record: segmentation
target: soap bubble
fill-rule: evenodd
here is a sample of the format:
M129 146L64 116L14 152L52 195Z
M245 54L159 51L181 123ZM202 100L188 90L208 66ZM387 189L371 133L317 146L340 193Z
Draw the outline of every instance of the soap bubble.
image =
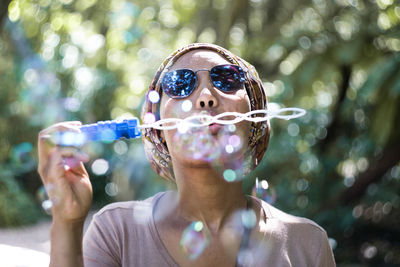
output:
M191 110L192 108L192 102L189 100L184 100L181 105L182 110L185 112L187 112Z
M178 132L177 130L173 138L174 143L181 154L185 157L197 160L203 160L210 161L216 158L219 154L218 144L218 140L209 133L206 128L201 127L197 128L192 128L178 127ZM182 123L178 125L185 125Z
M160 96L158 92L154 90L153 90L148 93L148 97L149 101L155 104L159 102L160 98Z
M228 153L233 153L234 151L234 147L231 145L229 144L225 146L225 151Z
M115 143L113 147L115 152L119 155L125 155L128 151L129 150L128 146L125 141L121 140L116 142Z
M184 134L189 130L189 126L188 123L184 122L182 122L177 125L177 130L179 133Z
M67 146L80 147L86 142L86 138L84 134L83 133L68 131L64 131L66 132L56 132L51 135L51 142L60 146Z
M102 155L103 155L104 150L104 146L103 143L99 142L90 142L88 143L87 143L81 148L83 152L90 156L92 158L96 158Z
M180 241L180 246L185 255L191 260L194 260L200 256L209 243L209 236L205 232L203 223L200 221L195 221L190 224L183 232L182 237Z
M14 146L12 150L11 151L11 157L13 160L13 161L18 163L21 164L23 163L31 160L30 157L30 152L31 152L33 148L32 144L28 142L25 142L18 145Z
M236 180L237 176L234 170L230 169L226 169L223 173L223 175L224 179L228 182L232 182Z
M256 216L255 212L251 209L247 210L241 211L241 217L242 223L245 228L249 229L253 228L256 224Z
M252 195L256 197L261 199L270 204L273 204L276 200L276 192L274 188L271 188L266 180L262 180L260 183L257 176L255 184L252 190Z
M117 185L115 183L111 182L106 184L105 189L106 194L112 197L116 196L117 195L119 190Z
M155 116L154 114L149 112L150 113L146 113L144 116L143 121L145 124L150 124L155 122L156 120Z
M55 189L53 184L50 183L45 186L41 186L36 192L36 196L38 200L39 200L44 211L49 215L52 215L51 210L53 206L58 204L59 203L59 199L55 193ZM50 192L52 196L50 200L48 193Z
M240 163L241 151L242 145L243 143L240 136L230 131L232 125L227 125L222 127L217 134L212 134L208 127L191 127L186 123L184 122L179 124L176 132L173 138L174 144L181 154L187 158L198 160L204 160L229 169L236 169L241 167Z
M238 253L237 259L237 263L241 266L250 266L252 265L254 260L253 258L253 254L251 250L249 249L241 249Z
M257 242L257 239L252 239L251 232L253 228L257 226L257 217L255 212L251 209L240 209L233 213L227 220L226 225L228 226L223 229L221 233L221 241L224 245L224 246L229 248L233 242L237 242L240 238L243 246L238 253L236 249L226 251L233 257L238 257L238 261L242 259L242 262L248 262L248 257L247 253L251 243Z

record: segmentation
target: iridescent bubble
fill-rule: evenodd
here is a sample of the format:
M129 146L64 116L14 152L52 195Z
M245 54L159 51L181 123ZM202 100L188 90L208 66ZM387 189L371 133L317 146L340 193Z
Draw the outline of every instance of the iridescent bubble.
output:
M102 155L104 151L104 147L102 143L100 142L88 142L82 147L82 151L90 156L90 157L95 158L99 157L99 155Z
M115 183L111 182L106 184L105 189L106 194L112 197L116 196L117 195L119 190L117 185Z
M181 105L182 110L185 112L187 112L191 110L192 108L192 102L189 100L184 100Z
M115 142L114 147L113 145L114 149L114 150L117 154L122 155L126 154L128 151L128 146L125 141L120 140L120 141Z
M79 99L73 97L69 97L64 99L64 105L65 109L66 109L72 112L76 112L80 109L81 103Z
M243 238L245 234L248 234L257 224L257 217L255 212L251 209L240 209L235 212L228 218L226 223L227 227L222 230L221 235L221 239L222 243L229 247L232 243L239 238ZM238 256L236 250L229 252L234 256ZM248 236L244 238L251 238Z
M224 179L228 182L234 182L236 179L236 175L235 171L231 169L228 169L224 171L223 174Z
M184 122L182 122L178 124L177 127L177 131L182 134L186 133L189 129L189 127L188 123Z
M180 123L177 130L174 135L173 140L174 145L179 154L190 159L207 161L211 163L216 170L222 174L225 170L230 169L231 171L226 172L224 176L225 180L230 182L240 180L243 178L243 163L244 159L242 150L243 144L242 138L236 132L231 132L228 125L220 127L217 131L211 132L210 127L192 127L184 123ZM191 123L196 124L195 122L191 121Z
M53 206L53 204L51 200L49 199L43 201L41 207L42 205L42 208L47 212L45 213L51 214L51 210Z
M242 141L240 136L233 132L230 131L233 129L230 129L232 125L227 125L222 128L218 134L219 144L221 148L221 152L220 159L224 164L226 168L235 169L235 170L242 167L239 163L241 162L240 158L243 156L241 151L242 147Z
M31 143L27 142L24 142L13 147L11 154L13 161L19 163L23 163L30 159L30 153L31 152L33 147Z
M247 210L245 210L241 212L241 217L243 226L249 229L253 228L256 224L256 216L255 212L251 209Z
M66 131L64 132L56 132L51 135L51 141L55 144L62 146L68 146L79 147L83 145L86 141L86 138L84 134L78 132Z
M154 103L158 103L160 99L160 96L158 92L154 90L150 91L148 94L148 98L150 102Z
M268 203L273 204L276 200L276 192L274 188L271 188L266 180L262 180L260 183L257 176L255 184L252 190L252 195L263 200Z
M242 266L251 266L253 263L253 254L251 250L249 249L241 249L238 253L237 260L239 265Z
M106 173L108 171L109 167L108 161L107 161L104 159L97 159L92 163L91 167L92 171L95 175L102 175Z
M234 147L233 146L229 144L230 145L226 145L225 147L225 151L228 153L233 153L234 151Z
M236 126L233 124L229 125L228 126L228 131L233 133L234 132L236 131Z
M195 221L190 224L183 232L180 242L180 246L185 255L191 260L194 260L200 256L209 243L209 236L205 232L203 223L200 221Z
M49 215L52 215L51 210L53 206L53 205L57 205L59 201L58 197L55 194L54 189L54 185L52 184L47 184L45 188L45 186L42 186L37 190L36 195L37 198L41 204L42 207L45 212ZM53 195L51 199L49 198L48 193L49 192Z
M239 136L237 135L233 135L231 136L230 136L228 141L230 145L231 145L236 148L240 148L241 144L241 140Z
M218 140L211 135L205 127L191 128L181 127L184 123L181 123L173 138L174 143L181 154L185 157L197 160L201 160L210 161L214 160L220 153L219 145Z
M268 190L269 185L267 181L266 180L262 180L260 184L261 184L261 188L266 190L267 188Z
M146 124L150 124L155 122L156 120L155 115L152 113L146 113L143 118L143 122Z

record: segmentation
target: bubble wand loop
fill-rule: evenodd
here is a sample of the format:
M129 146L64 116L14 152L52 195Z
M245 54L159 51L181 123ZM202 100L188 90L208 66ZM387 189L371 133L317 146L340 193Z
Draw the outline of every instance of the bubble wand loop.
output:
M299 108L293 107L291 108L284 108L276 110L254 110L246 113L232 112L226 112L213 116L206 114L198 114L187 117L183 119L177 118L167 118L150 123L146 123L141 125L138 118L126 119L122 121L102 121L92 124L83 125L80 127L81 133L69 132L58 132L54 134L52 139L55 144L63 146L74 146L79 147L90 141L98 141L111 142L123 138L129 139L134 138L139 138L141 135L140 129L153 128L159 130L172 130L182 126L190 128L209 126L211 124L219 124L224 125L235 124L245 120L251 122L263 122L275 118L288 120L300 117L306 115L306 110ZM253 115L264 115L261 117L257 117ZM233 117L233 119L223 119L223 118ZM292 114L284 115L288 112L292 112Z

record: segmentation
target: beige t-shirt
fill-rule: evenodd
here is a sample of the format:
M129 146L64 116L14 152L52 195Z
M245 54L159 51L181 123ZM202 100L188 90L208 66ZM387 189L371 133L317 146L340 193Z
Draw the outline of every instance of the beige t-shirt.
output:
M94 215L91 223L84 237L83 246L84 263L86 267L97 266L144 266L148 267L155 266L178 266L164 245L159 235L154 221L153 210L157 202L165 192L161 192L143 201L131 201L114 203L106 206ZM326 267L335 266L333 254L328 241L326 233L323 229L311 220L287 214L258 199L266 216L266 222L261 228L263 238L257 247L251 249L251 253L246 257L248 266L320 266Z

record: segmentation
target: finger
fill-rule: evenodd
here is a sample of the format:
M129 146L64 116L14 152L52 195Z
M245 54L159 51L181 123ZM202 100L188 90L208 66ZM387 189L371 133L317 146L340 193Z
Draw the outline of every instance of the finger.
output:
M80 152L77 148L71 147L64 147L56 146L51 149L46 159L42 161L41 166L40 164L39 172L45 183L49 179L56 179L59 177L64 175L65 171L71 167L75 167L77 165L75 162L88 161L88 156L82 152Z
M73 183L79 182L82 178L85 179L87 179L89 182L89 176L83 164L83 162L79 162L75 168L72 168L66 171L65 175L68 180Z
M79 160L80 161L86 162L89 160L89 156L85 153L80 150L79 148L70 146L57 146L57 148L60 152L63 158L75 158Z
M64 160L65 165L69 167L68 168L67 170L71 169L73 170L78 169L78 171L80 167L83 166L83 162L87 162L88 160L88 156L86 155L82 155L79 152L73 155L75 156L72 157L65 157Z
M64 123L59 123L52 126L43 130L39 133L38 140L38 150L39 162L46 159L52 147L54 147L54 143L51 141L52 135L53 133L60 132L70 131L71 132L75 132L79 133L80 131L78 127L79 123L73 124L66 122L62 122Z
M45 184L52 183L58 179L63 177L65 173L65 163L60 151L57 149L53 149L50 153L48 159L45 169L43 172L42 179L43 179Z
M82 122L78 121L68 121L68 123L72 125L81 126L82 124Z
M39 138L38 143L41 144L43 140L45 143L51 138L52 134L59 132L74 132L78 133L80 132L80 128L78 127L82 124L79 122L60 122L40 131L38 136Z

